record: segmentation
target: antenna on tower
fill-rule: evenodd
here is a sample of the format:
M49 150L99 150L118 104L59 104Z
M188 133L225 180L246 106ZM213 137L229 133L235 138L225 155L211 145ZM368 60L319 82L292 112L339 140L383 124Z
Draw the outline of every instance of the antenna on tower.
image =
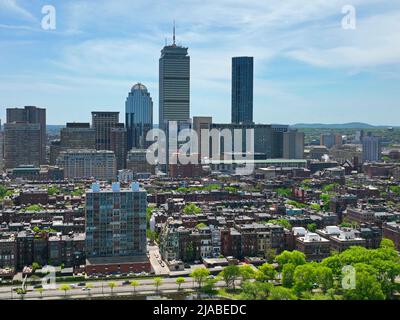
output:
M175 33L175 21L174 19L173 26L173 44L174 46L176 41L174 40L176 40Z

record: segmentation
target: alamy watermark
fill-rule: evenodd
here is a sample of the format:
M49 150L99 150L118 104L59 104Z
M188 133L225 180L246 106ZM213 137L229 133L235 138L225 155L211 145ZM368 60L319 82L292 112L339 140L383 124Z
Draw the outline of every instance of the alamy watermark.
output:
M210 129L201 129L200 132L190 128L184 128L180 130L177 121L169 121L167 130L157 129L153 129L148 132L146 136L146 141L151 142L155 142L147 149L146 158L148 163L153 165L178 164L186 165L191 164L199 165L202 164L207 164L213 161L222 161L235 163L235 173L241 175L250 175L254 170L254 129L225 128L221 130L216 128Z
M41 22L41 26L43 30L55 30L56 28L56 8L52 5L44 5L41 10L41 12L44 16L42 18Z

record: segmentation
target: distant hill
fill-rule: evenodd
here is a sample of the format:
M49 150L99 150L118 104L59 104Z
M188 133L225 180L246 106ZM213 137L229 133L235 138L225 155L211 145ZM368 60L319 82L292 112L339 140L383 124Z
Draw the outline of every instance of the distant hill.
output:
M291 127L301 129L353 129L362 129L383 128L387 128L391 126L376 126L365 123L357 122L350 122L352 123L337 124L333 124L311 123L300 123L292 125Z

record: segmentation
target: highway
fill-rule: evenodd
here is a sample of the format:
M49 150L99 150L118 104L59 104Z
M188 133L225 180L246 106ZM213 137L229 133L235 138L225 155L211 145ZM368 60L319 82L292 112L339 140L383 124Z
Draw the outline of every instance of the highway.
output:
M178 292L178 286L176 283L176 278L163 278L162 284L158 288L158 292L156 292L156 287L154 283L154 279L144 279L138 280L139 285L135 288L129 284L127 285L123 285L124 280L113 281L115 280L105 281L86 281L86 285L90 284L92 286L90 290L84 289L85 287L79 287L73 288L78 284L74 283L67 283L72 287L66 293L60 289L61 283L57 283L55 289L46 289L41 293L36 289L31 286L27 286L27 293L23 295L23 299L65 299L63 298L75 299L92 297L92 298L115 295L115 296L124 295L132 295L136 294L141 295L147 294L152 295L162 292ZM0 287L0 300L21 299L21 296L11 289L20 287L16 286L7 286L5 287ZM189 277L185 277L185 283L181 284L181 289L188 289L193 290L197 285L193 283L193 279ZM218 287L222 287L226 285L223 281L219 281L216 285ZM109 282L114 282L116 285L112 290L109 286Z

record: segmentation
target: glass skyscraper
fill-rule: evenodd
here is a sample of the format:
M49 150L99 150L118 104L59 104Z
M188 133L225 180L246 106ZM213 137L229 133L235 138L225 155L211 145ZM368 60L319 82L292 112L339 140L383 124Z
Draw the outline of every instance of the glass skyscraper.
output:
M159 60L159 124L161 128L169 121L187 122L190 117L190 58L188 55L188 48L175 45L175 35L173 45L168 45L163 48L161 52L161 56Z
M137 83L132 88L126 100L125 107L126 121L127 133L128 137L127 141L128 145L128 151L134 148L145 148L152 142L146 142L146 138L147 132L153 128L153 101L146 87L142 83Z
M239 123L253 123L253 57L232 57L232 108L231 115L232 123L238 124Z

